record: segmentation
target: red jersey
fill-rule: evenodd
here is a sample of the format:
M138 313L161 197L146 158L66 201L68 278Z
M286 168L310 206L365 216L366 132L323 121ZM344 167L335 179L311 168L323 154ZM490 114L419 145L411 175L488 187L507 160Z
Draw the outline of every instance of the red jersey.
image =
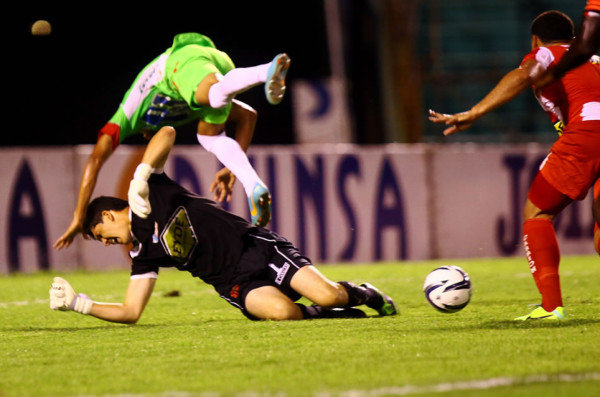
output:
M600 120L600 57L594 55L588 63L568 72L559 80L541 89L535 89L534 93L543 109L547 112L554 123L560 120L564 125L583 121ZM558 46L540 47L536 48L523 58L521 65L530 59L534 59L545 68L552 66L560 59L568 48L568 45L556 45ZM590 3L600 3L600 0L595 0Z

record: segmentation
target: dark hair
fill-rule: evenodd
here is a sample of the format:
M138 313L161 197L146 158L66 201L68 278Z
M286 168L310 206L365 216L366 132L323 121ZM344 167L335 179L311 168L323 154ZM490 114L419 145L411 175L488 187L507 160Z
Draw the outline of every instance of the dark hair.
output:
M122 210L128 206L128 201L119 198L107 196L100 196L91 201L87 209L83 224L83 234L94 239L91 229L101 222L102 224L102 212L113 210L118 211Z
M574 36L574 25L571 19L565 14L559 11L551 10L543 13L534 19L531 26L531 34L539 37L542 42L547 43L558 41L563 42L568 42L572 40Z

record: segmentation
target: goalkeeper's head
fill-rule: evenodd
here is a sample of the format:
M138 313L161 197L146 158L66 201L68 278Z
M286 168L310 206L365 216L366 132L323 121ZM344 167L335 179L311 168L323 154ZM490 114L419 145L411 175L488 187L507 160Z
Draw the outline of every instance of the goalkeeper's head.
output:
M99 241L106 245L121 244L128 244L132 241L131 228L131 221L129 217L129 207L127 201L119 198L107 196L100 196L91 201L88 207L83 224L83 234L88 238L94 239Z

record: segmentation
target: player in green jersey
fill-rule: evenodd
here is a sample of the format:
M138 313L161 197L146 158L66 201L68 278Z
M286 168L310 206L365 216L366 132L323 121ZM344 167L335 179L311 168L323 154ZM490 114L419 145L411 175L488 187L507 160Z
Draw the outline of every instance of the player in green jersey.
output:
M218 172L210 188L218 201L229 200L236 179L240 180L248 196L252 223L264 227L270 220L271 197L268 189L249 162L245 153L253 136L257 114L252 107L233 98L238 94L263 83L268 102L275 105L282 101L286 88L285 79L291 60L286 54L279 54L269 63L247 68L236 68L228 55L217 49L211 39L198 33L185 33L175 36L172 46L149 63L138 75L124 97L117 111L99 133L96 145L86 163L81 180L76 206L71 223L66 231L54 244L56 249L67 248L81 231L83 219L100 170L103 165L120 143L133 134L144 134L147 138L164 126L174 127L197 121L197 139L205 149L214 154L225 167ZM225 123L230 121L236 125L235 140L225 134Z

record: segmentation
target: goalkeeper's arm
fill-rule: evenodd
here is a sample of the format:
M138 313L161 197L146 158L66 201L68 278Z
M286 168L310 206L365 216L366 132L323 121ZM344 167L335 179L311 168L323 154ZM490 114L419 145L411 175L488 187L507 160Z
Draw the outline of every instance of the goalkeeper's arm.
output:
M156 277L139 278L131 279L127 291L124 303L107 303L95 302L83 294L76 295L73 289L66 280L56 277L50 291L50 308L56 310L71 310L91 315L100 319L112 322L132 324L137 322L141 315L152 293L156 281Z
M163 168L175 141L175 129L171 127L162 127L154 136L148 144L143 156L142 161L135 170L133 178L130 182L128 193L128 202L131 209L136 215L144 219L148 217L152 210L149 198L149 188L148 181L152 173Z

